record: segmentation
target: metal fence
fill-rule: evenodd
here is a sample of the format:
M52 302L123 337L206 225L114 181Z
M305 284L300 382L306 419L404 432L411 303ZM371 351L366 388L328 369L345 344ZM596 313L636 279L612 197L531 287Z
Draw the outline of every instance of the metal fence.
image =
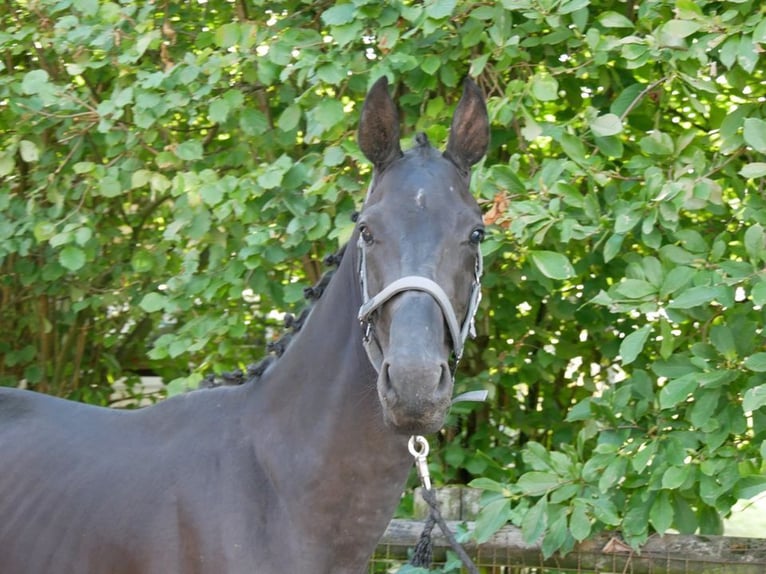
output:
M676 535L652 536L637 554L615 536L602 534L581 543L574 551L565 556L554 556L544 560L539 546L524 543L519 530L512 527L505 527L483 545L468 544L466 548L483 574L766 574L766 539L737 538L718 536L690 536ZM386 532L369 567L369 574L392 574L397 572L408 559L409 553L416 543L422 528L422 522L394 519ZM434 568L444 564L448 557L446 541L436 528L434 532ZM460 522L450 521L451 528L456 529ZM448 572L460 572L459 567L453 567Z

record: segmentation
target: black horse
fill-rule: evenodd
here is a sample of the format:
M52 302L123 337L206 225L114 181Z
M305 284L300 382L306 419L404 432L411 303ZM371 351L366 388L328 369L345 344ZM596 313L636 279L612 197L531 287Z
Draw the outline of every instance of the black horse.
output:
M398 115L383 77L369 91L362 111L358 137L361 149L374 165L372 182L356 229L334 276L289 346L256 383L188 393L136 411L120 411L80 404L22 390L0 389L0 571L4 574L162 574L195 573L302 574L362 572L396 507L412 462L407 446L407 435L438 431L452 400L454 356L459 356L478 299L482 216L469 191L469 170L487 152L489 128L486 107L480 89L468 79L453 119L446 151L440 154L421 134L412 150L400 150Z

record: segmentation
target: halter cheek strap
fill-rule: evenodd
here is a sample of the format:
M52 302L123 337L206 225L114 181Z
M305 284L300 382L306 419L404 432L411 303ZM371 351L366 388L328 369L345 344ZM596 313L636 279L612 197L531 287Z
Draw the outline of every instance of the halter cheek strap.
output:
M475 337L474 318L481 299L481 286L480 281L483 270L482 258L480 249L477 256L473 283L466 315L461 325L446 292L434 281L423 276L409 275L393 281L372 297L369 296L367 281L366 256L364 240L360 237L358 242L359 258L359 273L362 291L363 302L359 310L358 317L365 329L363 345L373 366L379 373L383 360L383 351L373 331L372 314L395 295L407 291L419 291L429 294L439 306L449 329L455 359L452 369L453 377L455 368L462 355L465 342L468 336Z

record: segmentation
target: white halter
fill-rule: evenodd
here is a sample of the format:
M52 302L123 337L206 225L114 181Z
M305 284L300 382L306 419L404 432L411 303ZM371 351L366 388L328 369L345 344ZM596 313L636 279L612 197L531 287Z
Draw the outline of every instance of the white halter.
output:
M453 307L446 293L436 282L423 276L409 275L398 279L389 284L371 298L368 291L365 244L361 236L358 241L359 261L359 272L363 302L357 315L365 330L363 344L372 365L379 373L383 360L383 351L373 331L372 314L395 295L410 290L425 292L432 296L439 306L449 329L453 347L454 359L451 369L453 377L458 362L462 356L464 344L468 336L476 337L474 320L481 298L481 278L483 270L483 262L480 248L478 251L467 312L462 324L459 322Z

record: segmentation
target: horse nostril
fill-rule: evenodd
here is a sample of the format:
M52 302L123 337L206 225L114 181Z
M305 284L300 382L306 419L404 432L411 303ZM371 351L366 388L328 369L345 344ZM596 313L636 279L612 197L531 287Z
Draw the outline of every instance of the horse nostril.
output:
M390 399L395 398L396 394L390 371L391 364L386 361L381 366L379 377L381 384L380 390Z
M451 394L452 392L453 380L451 371L449 367L446 363L441 363L441 373L437 388L437 392L441 394Z

